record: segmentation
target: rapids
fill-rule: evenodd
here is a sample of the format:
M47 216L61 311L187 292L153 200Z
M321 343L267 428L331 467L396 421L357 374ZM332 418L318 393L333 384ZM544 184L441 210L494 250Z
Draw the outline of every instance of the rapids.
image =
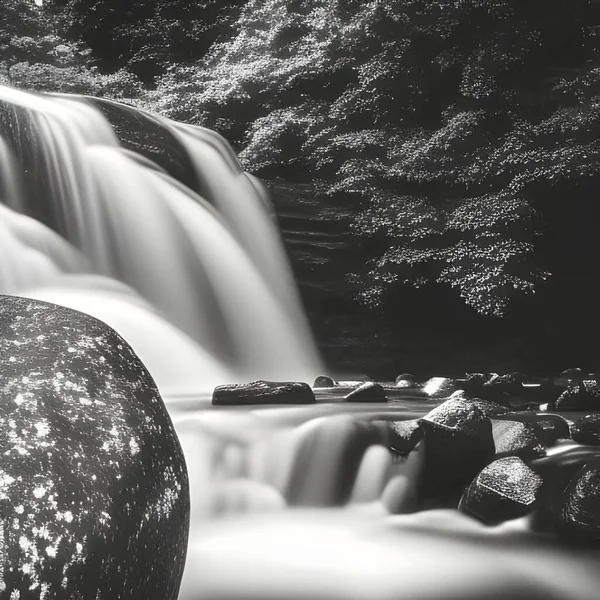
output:
M430 511L412 514L414 481L420 469L420 452L398 462L385 447L367 444L368 422L421 416L439 402L412 397L387 388L393 400L387 405L345 404L341 398L348 389L317 390L317 405L297 407L211 407L210 392L216 384L260 378L310 381L325 371L311 337L266 190L259 181L243 172L229 145L214 132L177 123L116 103L91 98L33 94L0 86L0 292L55 302L94 315L115 328L143 359L162 392L185 453L191 484L192 530L180 600L313 598L352 599L511 598L596 599L600 588L599 553L561 548L551 539L530 533L525 519L489 529L453 511Z

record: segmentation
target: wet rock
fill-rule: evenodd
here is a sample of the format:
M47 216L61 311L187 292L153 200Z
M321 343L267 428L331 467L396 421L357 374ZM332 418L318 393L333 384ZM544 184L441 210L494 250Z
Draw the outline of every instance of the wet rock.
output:
M600 446L600 413L596 413L579 418L575 421L572 428L572 439L581 444Z
M320 388L335 387L336 383L331 377L327 376L320 376L315 379L312 388Z
M530 513L534 509L543 482L542 478L528 467L520 458L514 457L498 459L483 469L466 490L459 504L459 509L485 523L492 525L524 516Z
M442 377L432 377L423 385L423 390L428 396L436 398L443 398L448 397L457 390L457 386L453 379Z
M0 447L0 514L2 518L2 596L8 598L159 598L176 600L185 561L189 521L189 486L183 454L167 412L152 377L129 346L115 331L96 319L70 309L28 299L0 296Z
M424 473L421 485L421 494L424 499L434 496L444 497L462 490L462 486L470 482L480 470L493 460L495 451L491 422L478 407L460 400L448 400L417 422L424 433Z
M536 435L542 445L547 447L551 447L559 440L566 440L571 439L571 433L569 424L562 416L549 413L538 413L534 412L524 413L509 413L495 416L496 419L501 419L516 420L527 423L531 423L535 428Z
M212 401L213 405L245 405L268 404L308 404L316 402L314 393L308 384L300 382L274 382L260 380L243 384L229 384L218 386L214 389Z
M541 456L545 454L545 448L541 443L537 435L537 428L531 423L525 423L520 421L500 420L492 419L492 428L496 451L497 458L510 457L518 457L525 461L528 461Z
M494 374L482 387L482 393L487 397L499 401L501 397L512 397L522 395L523 391L522 383L525 379L524 375L520 373L511 373L502 375Z
M396 386L402 388L409 388L416 387L417 384L415 376L409 373L404 373L397 376L395 380Z
M600 542L600 463L584 465L570 482L565 491L557 517L555 529L559 536L569 541L583 543L591 543L597 546Z
M395 421L389 423L389 440L388 444L391 449L404 456L408 455L415 447L423 437L423 432L419 425L418 419L413 420Z
M563 411L568 410L600 410L600 388L595 382L589 381L583 381L580 383L572 386L563 391L556 401L550 402L548 408L551 410Z
M488 380L489 376L483 373L467 373L464 379L457 380L457 385L467 393L475 395L481 395L481 389Z
M562 371L558 377L569 380L581 380L586 379L585 374L581 368L569 368Z
M388 400L384 389L380 384L373 382L365 382L348 394L345 398L346 401L351 402L387 402Z

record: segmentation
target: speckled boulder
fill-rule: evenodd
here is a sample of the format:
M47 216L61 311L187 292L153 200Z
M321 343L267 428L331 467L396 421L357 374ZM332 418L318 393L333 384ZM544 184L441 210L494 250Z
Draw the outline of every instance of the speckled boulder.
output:
M189 494L187 473L181 448L154 381L132 349L115 331L96 319L69 309L29 299L0 296L0 543L0 586L3 598L50 598L97 600L156 598L176 600L185 561L189 522Z
M495 461L481 471L464 493L458 508L487 524L496 524L523 516L529 513L533 510L543 483L542 478L528 467L519 457L507 457Z

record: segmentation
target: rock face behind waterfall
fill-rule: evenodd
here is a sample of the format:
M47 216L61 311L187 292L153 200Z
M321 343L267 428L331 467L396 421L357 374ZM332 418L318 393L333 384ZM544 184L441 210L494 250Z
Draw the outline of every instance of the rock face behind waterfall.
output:
M183 455L168 415L151 376L125 341L111 328L91 317L62 307L22 298L0 296L0 588L2 598L49 598L98 600L154 598L164 600L176 600L185 560L189 521L189 487Z

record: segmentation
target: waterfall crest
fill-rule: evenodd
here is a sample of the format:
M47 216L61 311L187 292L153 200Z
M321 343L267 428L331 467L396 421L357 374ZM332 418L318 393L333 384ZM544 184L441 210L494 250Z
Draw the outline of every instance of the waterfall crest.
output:
M274 218L268 195L258 180L244 173L226 140L210 130L180 124L118 103L73 96L35 94L0 86L0 248L3 258L0 268L0 293L23 295L62 304L101 318L123 335L149 367L164 395L193 395L222 383L260 378L310 380L320 368L320 363ZM127 135L138 140L127 144Z

